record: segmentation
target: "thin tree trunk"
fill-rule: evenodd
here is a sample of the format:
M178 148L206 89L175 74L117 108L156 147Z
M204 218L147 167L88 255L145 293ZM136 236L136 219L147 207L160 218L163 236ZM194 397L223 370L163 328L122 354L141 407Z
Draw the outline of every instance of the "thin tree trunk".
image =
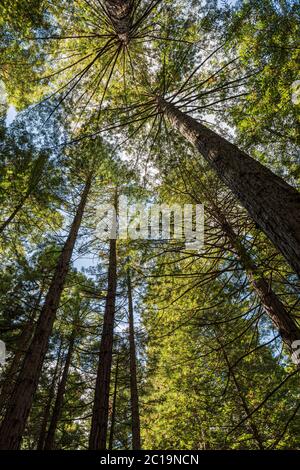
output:
M19 203L12 212L11 214L0 227L0 235L14 219L23 207L26 201L30 195L32 193L28 192Z
M297 190L292 187L279 177L231 143L178 109L172 104L167 102L162 98L158 98L158 105L160 110L165 113L173 127L179 131L184 137L196 147L220 178L232 191L254 220L270 239L278 250L283 254L290 265L300 277L300 195Z
M47 398L46 404L44 412L38 441L37 446L37 450L43 450L47 431L47 427L49 420L51 407L53 399L54 399L56 382L59 368L61 360L61 356L62 342L61 342L58 353L57 361L53 376L51 383L49 392Z
M132 24L133 0L105 0L105 6L109 17L115 30L120 40L126 45L129 43L130 37L130 31Z
M39 182L43 172L48 158L46 155L43 154L38 157L31 171L31 174L29 179L28 188L25 194L19 203L15 208L11 214L7 219L0 227L0 235L12 221L22 208L27 200L31 195L36 188Z
M50 450L54 449L54 442L57 425L59 421L61 414L64 398L69 371L70 366L73 352L76 334L76 330L73 330L70 338L68 350L64 366L63 371L62 377L58 386L58 388L55 402L47 434L44 447L45 450Z
M22 437L37 387L48 345L49 338L51 334L64 285L69 268L70 261L80 226L91 184L92 174L89 174L81 198L79 205L68 236L58 261L53 278L37 323L35 333L30 346L26 354L19 374L4 418L0 430L0 449L19 449Z
M242 389L238 381L235 373L231 366L230 362L225 349L220 339L216 336L217 341L220 346L228 368L229 373L233 379L234 384L236 389L242 406L245 412L247 417L249 417L249 423L253 436L257 443L260 450L264 450L263 440L262 439L259 432L254 420L252 416L250 416L250 411Z
M113 449L113 447L114 431L116 414L117 392L118 383L119 363L119 352L117 356L115 375L114 392L113 397L112 412L111 419L111 423L109 439L109 445L108 449L111 450Z
M89 449L94 450L101 450L106 449L106 445L108 424L108 413L110 385L112 359L113 339L115 308L117 276L116 245L116 240L111 238L110 243L109 261L108 278L108 285L101 342L100 346L99 359L93 408L92 419L89 442Z
M139 400L138 394L137 379L136 354L134 322L131 279L130 272L128 269L127 281L128 283L128 301L129 323L129 334L130 356L130 379L131 401L132 432L132 444L133 450L140 450L141 447L140 432Z

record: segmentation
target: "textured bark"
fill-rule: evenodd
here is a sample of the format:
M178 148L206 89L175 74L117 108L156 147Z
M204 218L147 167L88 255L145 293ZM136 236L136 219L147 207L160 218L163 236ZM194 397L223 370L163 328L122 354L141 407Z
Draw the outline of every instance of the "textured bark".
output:
M219 217L222 217L221 227L223 231L227 236L241 263L247 274L248 278L261 302L263 308L265 312L269 317L281 336L282 340L286 345L290 353L293 353L292 343L296 340L300 340L300 330L297 324L277 295L272 289L267 280L260 272L260 271L252 259L250 254L240 242L239 238L231 225L224 216L219 213Z
M15 380L17 374L20 369L24 355L29 346L33 331L34 323L34 318L30 318L27 323L26 323L18 341L17 346L18 348L15 353L13 359L1 388L0 403L0 408L1 412L5 407L7 402L8 401L13 389Z
M6 411L0 430L0 449L19 449L22 437L37 387L49 341L64 285L69 268L70 261L78 233L91 184L92 175L89 175L74 219L67 239L60 256L42 309L37 323L35 332L29 348L26 354Z
M61 415L63 404L66 387L69 371L70 366L74 347L76 332L74 329L70 338L68 350L65 362L61 379L59 383L57 393L53 410L47 434L45 441L44 450L50 450L54 449L55 439L55 435L58 423Z
M132 431L132 444L133 450L138 450L141 448L140 431L139 401L138 393L137 380L136 353L135 339L134 322L133 308L132 293L132 289L130 273L128 270L128 302L129 324L129 334L130 356L130 380L131 402Z
M196 147L220 178L232 191L254 220L283 255L294 270L300 277L300 193L268 169L234 145L191 117L177 109L173 104L166 102L163 98L158 98L158 105L160 110L165 113L173 127L177 129L186 139Z
M92 419L89 442L89 449L94 450L101 450L106 449L106 445L108 424L108 418L109 398L112 358L114 321L115 311L116 289L117 280L116 239L111 239L110 244L108 278L108 289L107 293L101 342L100 346L99 359L93 408L92 415Z
M50 417L50 412L55 393L56 384L60 366L61 360L61 352L62 344L60 344L56 365L52 379L49 392L47 398L46 405L44 410L42 422L38 441L37 446L37 450L43 450L47 432L47 427Z
M118 354L116 363L115 378L114 387L113 402L112 406L111 423L109 439L109 445L108 449L111 450L113 449L114 430L115 424L116 411L117 395L118 380L119 366L119 354Z
M106 10L114 28L120 40L126 45L129 43L130 35L130 31L132 24L133 0L105 0L105 4Z

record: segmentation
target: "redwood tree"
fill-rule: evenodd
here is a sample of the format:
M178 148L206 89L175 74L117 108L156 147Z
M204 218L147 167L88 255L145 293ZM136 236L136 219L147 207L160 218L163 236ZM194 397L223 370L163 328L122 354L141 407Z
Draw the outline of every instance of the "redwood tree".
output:
M191 143L195 146L219 177L232 191L254 220L283 255L294 270L300 277L300 195L298 191L257 161L233 144L177 108L159 96L158 103L159 110L166 115L172 126L176 129Z
M108 415L111 372L113 344L113 336L115 312L117 277L117 259L116 240L111 238L110 242L109 257L108 280L108 284L104 317L102 334L100 346L99 359L96 382L92 416L92 420L89 441L89 449L93 450L106 449L106 445L108 425Z
M140 435L140 425L139 406L139 402L137 382L136 350L135 340L134 321L133 309L132 290L131 277L129 269L128 271L127 281L128 283L128 303L129 325L129 335L130 357L130 380L131 402L132 433L132 444L133 450L138 450L141 448Z
M43 306L38 320L33 338L26 354L7 407L6 413L2 422L0 430L0 449L19 449L26 424L37 387L53 326L68 272L72 254L82 219L91 185L92 177L92 173L89 173L81 197L69 234L58 260L54 274Z

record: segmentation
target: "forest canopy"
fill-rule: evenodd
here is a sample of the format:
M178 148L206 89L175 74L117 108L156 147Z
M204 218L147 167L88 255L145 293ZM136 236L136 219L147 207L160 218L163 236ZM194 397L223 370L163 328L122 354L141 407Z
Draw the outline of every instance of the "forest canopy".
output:
M299 4L293 0L244 0L232 1L202 0L2 0L0 7L0 313L1 360L0 365L0 450L300 450L300 402L299 381L300 359L300 183L299 132L300 81ZM122 217L121 204L126 196L131 231L117 237L110 226L100 233L101 219L114 214L118 228ZM192 247L187 237L192 232L205 237L202 246ZM183 230L182 219L189 213L190 231ZM204 214L198 227L196 207ZM169 231L165 231L163 207Z

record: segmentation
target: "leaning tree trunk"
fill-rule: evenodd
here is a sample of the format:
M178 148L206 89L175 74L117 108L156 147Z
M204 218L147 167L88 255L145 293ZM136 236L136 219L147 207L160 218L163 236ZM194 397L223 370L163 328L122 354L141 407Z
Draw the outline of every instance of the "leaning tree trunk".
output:
M231 224L223 217L221 225L223 231L227 236L241 263L247 274L248 278L261 302L262 306L264 310L271 320L291 354L294 352L292 346L293 342L300 339L300 330L297 324L279 298L273 290L265 277L261 274L259 269L253 261L249 253L241 243Z
M105 0L105 5L108 16L111 21L115 31L120 40L121 40L125 46L129 43L130 35L130 31L132 24L133 0Z
M30 193L27 193L23 198L17 205L10 215L3 223L0 227L0 235L7 227L15 218L19 212L20 212L30 195Z
M132 444L133 450L138 450L141 448L140 431L139 401L138 393L137 380L136 353L135 339L134 322L133 309L132 292L131 277L128 269L128 276L127 280L128 284L128 302L129 324L129 335L130 357L130 380L131 402L132 431Z
M114 433L115 423L116 414L117 394L118 386L119 366L119 352L117 356L115 375L114 389L113 398L112 409L111 418L111 422L109 440L109 445L108 450L112 450L113 448Z
M14 386L15 378L17 374L20 369L24 355L28 349L34 328L34 316L32 316L27 322L24 326L23 330L18 341L17 348L6 376L4 381L1 387L0 404L0 409L1 411L5 409L6 402L8 401L11 394Z
M190 116L182 112L172 104L159 97L158 106L161 112L165 113L173 127L177 129L184 137L196 147L224 183L229 187L257 224L265 233L277 248L283 254L290 265L300 277L300 195L297 190L292 187L257 161L219 135L198 122Z
M0 235L14 219L16 217L23 207L28 198L30 197L36 188L39 182L45 168L45 165L47 161L47 156L41 154L33 166L29 180L28 188L21 200L17 205L10 215L4 222L0 227Z
M51 334L64 285L69 268L70 261L80 226L91 184L92 175L90 174L87 179L76 214L71 227L69 235L66 241L60 256L42 309L38 320L33 338L29 348L26 354L6 411L0 430L0 449L19 449L22 437L37 387L48 345L49 338Z
M70 338L68 350L63 370L62 377L58 386L58 388L54 406L48 430L47 435L45 441L44 450L50 450L54 449L54 442L57 425L59 421L61 414L64 398L68 376L73 352L76 334L76 330L73 330Z
M89 441L89 449L94 450L101 450L106 449L106 445L108 424L108 413L111 371L112 361L113 339L115 309L117 277L116 244L116 240L111 238L110 243L109 261L108 278L108 288L104 316L103 327L99 355L99 359L92 416L92 420Z

